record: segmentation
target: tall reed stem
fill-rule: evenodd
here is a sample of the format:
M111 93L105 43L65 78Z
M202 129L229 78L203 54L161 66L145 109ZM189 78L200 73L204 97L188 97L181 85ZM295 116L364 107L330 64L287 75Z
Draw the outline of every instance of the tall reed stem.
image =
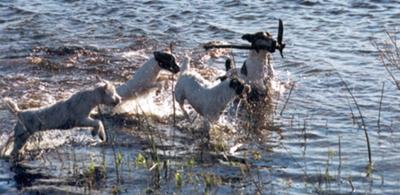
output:
M364 131L367 144L368 155L369 165L370 166L372 166L372 157L370 143L369 137L366 125L365 124L364 118L362 114L361 110L357 101L347 84L342 77L338 71L337 73L339 77L343 83L346 89L350 95L354 103L355 104L361 119L362 125L362 127Z
M380 123L381 111L383 98L385 83L384 81L382 84L382 87L380 100L379 107L378 120L377 122L379 132L381 128L380 126Z

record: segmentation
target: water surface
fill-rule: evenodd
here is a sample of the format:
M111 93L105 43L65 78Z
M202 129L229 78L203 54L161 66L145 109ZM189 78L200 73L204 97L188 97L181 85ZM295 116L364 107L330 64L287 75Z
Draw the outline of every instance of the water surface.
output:
M400 4L395 1L357 1L302 0L280 1L202 1L198 2L161 0L157 1L93 1L58 0L54 1L0 1L0 97L13 97L24 107L45 105L64 98L81 89L93 86L96 82L94 75L98 74L116 83L123 82L139 67L154 50L162 50L172 42L176 45L174 51L179 58L184 52L193 52L202 57L206 56L200 45L214 39L235 43L245 43L239 38L245 33L269 31L276 35L278 19L283 19L285 26L284 40L287 44L283 59L274 53L273 63L280 81L292 80L296 83L282 116L274 116L274 128L260 141L251 140L244 141L243 151L238 156L261 154L249 158L248 162L251 166L249 173L244 173L241 165L233 165L222 160L205 163L197 160L191 169L179 163L196 157L196 151L187 133L174 132L176 139L171 140L172 133L168 123L155 124L157 131L162 137L161 145L173 145L173 149L164 149L174 153L175 158L165 155L171 164L171 172L180 171L188 181L186 173L194 173L194 183L186 182L180 190L176 188L173 174L161 181L161 191L169 193L179 190L186 192L204 192L207 188L204 181L208 175L216 176L219 185L211 187L212 193L253 193L260 189L265 193L280 193L301 194L314 192L392 194L399 193L400 185L399 163L400 155L398 126L400 115L398 93L378 59L378 54L370 41L376 39L386 39L382 32L399 26ZM68 133L52 132L48 136L59 139L62 145L45 153L43 159L30 161L26 164L38 166L39 172L49 174L51 179L35 181L29 187L14 179L15 172L9 171L10 164L0 159L0 192L10 192L44 186L47 190L59 187L65 191L84 190L64 180L53 181L60 176L73 179L73 154L80 159L79 172L83 170L93 159L98 164L103 154L109 175L102 191L110 192L116 182L112 147L97 145L83 129ZM147 150L146 143L147 138L134 121L129 123L107 119L109 125L123 141L124 132L129 132L128 146L117 146L128 162L132 163L136 155ZM151 174L147 169L134 166L133 170L124 170L122 189L129 193L144 193L147 188L151 188ZM352 112L358 117L357 111L337 72L347 82L361 109L370 137L374 167L372 175L368 178L365 167L368 163L367 150L364 133L352 118ZM0 111L1 143L4 143L16 119L3 107ZM383 81L385 87L379 129L377 124L381 91ZM233 50L237 63L241 64L247 55L245 51ZM282 108L288 93L284 93L278 101L278 113ZM222 63L207 63L213 67L222 68ZM339 159L339 136L341 141L341 159Z

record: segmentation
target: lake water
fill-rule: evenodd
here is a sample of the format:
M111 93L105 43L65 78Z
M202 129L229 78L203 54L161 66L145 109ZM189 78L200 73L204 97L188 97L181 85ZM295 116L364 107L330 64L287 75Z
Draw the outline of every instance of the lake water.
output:
M184 163L196 157L197 150L192 142L197 141L184 132L172 131L169 123L161 122L155 125L160 147L170 165L170 173L161 179L160 192L201 193L207 191L213 194L234 193L253 194L259 190L263 193L283 193L296 194L315 193L400 194L400 134L398 128L400 116L399 93L378 58L378 53L372 44L373 40L383 40L387 38L383 31L399 29L400 5L397 1L324 0L256 1L179 1L159 0L155 1L69 0L26 0L10 1L2 0L0 4L0 97L12 97L23 107L46 105L67 97L78 90L91 87L96 83L94 75L99 75L116 83L124 82L145 60L155 50L161 50L174 43L174 52L179 58L186 52L192 52L203 58L207 56L200 46L209 41L215 40L245 44L240 38L243 34L269 30L275 37L279 18L283 20L285 28L284 39L286 46L283 60L277 53L273 54L273 64L281 82L289 80L295 85L282 115L278 115L288 96L288 89L278 101L278 114L274 115L273 128L259 140L249 139L231 141L229 136L222 138L227 142L245 144L237 156L244 159L249 155L247 163L232 163L219 159L204 162L197 160L189 166ZM0 192L17 193L21 190L51 192L57 191L82 192L82 185L75 185L69 180L78 177L72 170L82 171L91 162L100 163L103 158L108 176L104 185L99 186L96 192L110 193L119 182L122 193L143 193L155 187L149 184L154 177L149 169L131 165L139 153L145 154L148 150L146 133L141 132L136 120L116 119L111 117L106 124L112 126L119 144L117 148L96 144L87 131L60 132L44 133L43 137L57 140L43 155L40 159L26 160L25 164L33 167L40 177L30 182L22 182L17 179L18 173L10 170L10 162L0 159ZM338 73L348 85L360 107L370 139L374 170L367 176L368 155L364 131L359 125L360 121L358 112ZM1 144L4 144L16 120L2 105L0 109ZM122 182L116 180L114 161L115 151L123 156ZM247 51L233 50L237 63L241 64L246 57ZM184 185L178 189L175 182L175 172L183 173ZM383 82L385 83L380 116L380 128L377 124ZM216 60L213 65L210 60L206 64L222 70L222 60ZM210 177L214 182L209 189L206 184ZM244 134L242 129L235 134Z

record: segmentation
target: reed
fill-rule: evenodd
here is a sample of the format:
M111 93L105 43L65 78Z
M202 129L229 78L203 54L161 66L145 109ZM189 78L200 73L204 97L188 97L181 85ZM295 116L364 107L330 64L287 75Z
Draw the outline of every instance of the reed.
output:
M295 85L295 84L294 82L291 86L288 96L286 100L280 113L280 115L281 117L283 113L286 108L287 105L291 96L292 91Z
M171 90L172 97L172 101L173 117L173 126L175 130L176 124L176 108L175 103L176 105L175 100L175 85L174 80L175 82L174 75L172 75L172 80L171 78L172 82L171 80L172 84L170 85L172 85ZM174 133L173 138L175 135L175 131L174 129Z
M339 194L341 190L341 176L342 160L341 144L341 136L338 136L338 154L339 158L338 173L338 182L337 180L339 187Z
M359 115L361 119L361 125L365 135L367 145L368 155L368 160L369 162L367 168L368 166L368 169L372 168L372 158L370 142L366 124L359 105L355 97L351 91L348 85L344 80L340 74L341 73L337 72L338 75L341 80L347 91L350 95L358 111ZM367 175L369 175L368 173Z
M352 119L353 124L356 124L356 122L359 126L360 128L361 126L356 119L354 112L349 99L347 95L346 97L346 101L351 113Z
M152 164L149 170L152 174L151 183L151 190L156 189L154 190L159 190L161 187L161 171L160 167L161 163L160 158L158 154L158 150L153 133L153 130L150 123L149 118L143 110L140 105L138 105L138 109L142 112L141 114L144 118L140 119L142 122L140 126L145 131L147 135L147 139L150 145L150 155L152 162L151 161ZM161 142L161 138L159 138L160 140Z
M377 122L378 130L380 133L381 128L380 124L381 112L383 97L384 93L385 82L382 83L381 95L379 105L378 119Z
M386 71L387 71L397 88L398 89L400 90L400 81L398 80L398 76L400 69L400 47L397 42L399 42L397 38L399 34L398 31L391 32L387 31L385 31L387 38L385 41L381 42L371 40L373 46L375 47L379 54L379 58L383 65Z

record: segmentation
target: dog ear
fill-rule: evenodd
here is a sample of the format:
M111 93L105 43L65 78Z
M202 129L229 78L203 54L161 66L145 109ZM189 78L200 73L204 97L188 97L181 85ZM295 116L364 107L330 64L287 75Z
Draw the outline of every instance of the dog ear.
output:
M246 76L247 76L248 72L247 71L246 61L245 60L240 70L240 73Z
M97 75L95 76L98 81L104 83L108 82L100 77L100 76Z
M227 58L225 62L225 70L228 71L231 69L232 69L232 62L230 58Z
M109 89L112 84L108 81L99 77L100 76L96 75L96 79L100 82L102 87L104 87L104 89Z
M104 87L107 91L108 90L111 88L111 84L107 81L105 79L104 83L105 83Z
M250 34L244 34L242 37L243 40L247 40L248 42L253 43L260 39L265 39L263 40L271 39L272 37L272 35L268 32L256 32L258 33Z
M158 62L161 57L162 53L158 51L154 51L156 52L153 52L154 57Z
M252 43L255 41L256 37L254 34L245 34L241 37L244 41L245 40L249 42Z
M163 52L158 51L154 51L156 52L153 52L154 58L157 60L155 61L162 62L167 62L165 61L171 62L175 62L175 57L171 54Z
M105 84L105 89L108 91L112 91L110 92L115 91L115 87L114 86L110 81L104 80Z

